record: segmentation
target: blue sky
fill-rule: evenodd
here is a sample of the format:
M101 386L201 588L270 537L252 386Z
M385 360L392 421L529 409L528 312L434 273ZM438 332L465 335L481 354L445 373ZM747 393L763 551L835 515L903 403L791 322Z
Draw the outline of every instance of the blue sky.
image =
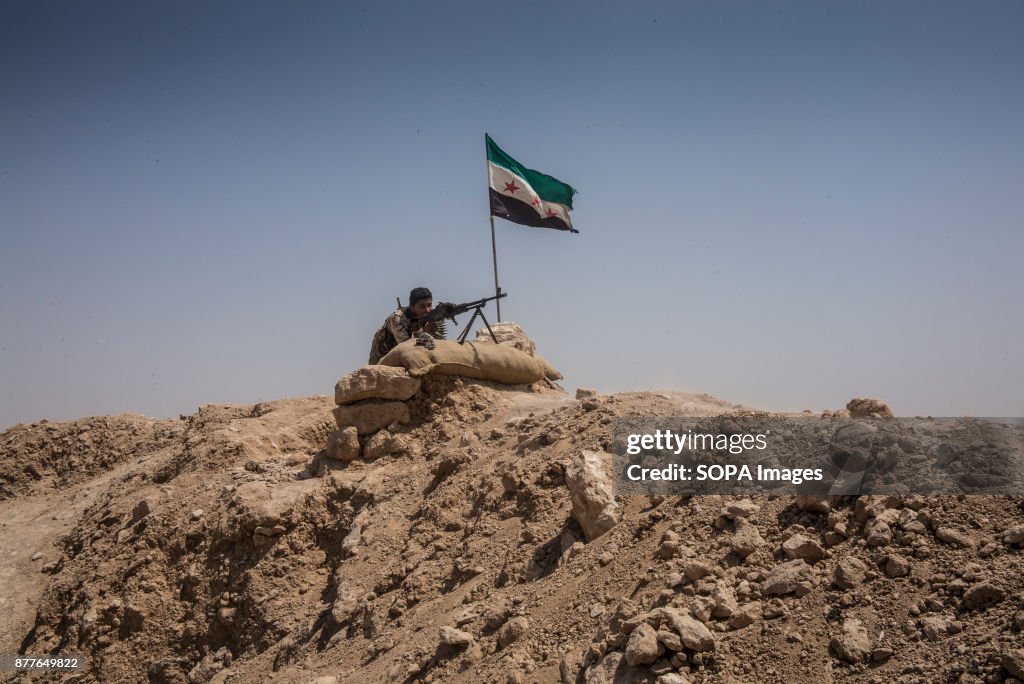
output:
M371 333L412 286L429 285L438 300L475 299L492 293L483 132L522 162L576 186L575 235L496 222L504 318L519 321L566 378L565 384L606 390L680 389L777 410L838 408L853 396L881 396L903 415L1024 415L1022 189L1024 185L1024 6L1017 2L519 3L4 2L0 4L0 387L0 428L17 422L132 411L161 417L187 413L206 402L244 402L331 392L336 378L365 362Z

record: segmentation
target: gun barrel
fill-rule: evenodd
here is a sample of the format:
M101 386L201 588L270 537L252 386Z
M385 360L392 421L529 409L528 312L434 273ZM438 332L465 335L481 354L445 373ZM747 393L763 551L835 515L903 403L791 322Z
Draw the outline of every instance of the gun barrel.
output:
M509 294L504 292L497 295L490 297L484 298L470 302L458 306L462 307L473 308L478 306L482 306L491 301L506 297Z

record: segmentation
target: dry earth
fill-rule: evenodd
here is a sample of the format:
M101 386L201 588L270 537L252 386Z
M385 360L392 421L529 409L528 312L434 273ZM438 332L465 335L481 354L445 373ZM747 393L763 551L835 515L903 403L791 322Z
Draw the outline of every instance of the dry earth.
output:
M428 378L410 401L411 421L396 431L404 450L372 461L330 461L323 453L334 424L329 397L288 399L252 405L208 405L176 422L127 415L17 426L0 434L0 654L83 654L90 667L80 674L14 676L3 681L149 682L661 682L1013 682L1024 665L1024 509L1019 497L868 497L798 501L793 498L633 497L619 501L617 525L588 543L573 514L567 479L582 451L608 447L614 416L714 415L743 409L705 395L632 393L575 400L549 384L507 388L480 381Z

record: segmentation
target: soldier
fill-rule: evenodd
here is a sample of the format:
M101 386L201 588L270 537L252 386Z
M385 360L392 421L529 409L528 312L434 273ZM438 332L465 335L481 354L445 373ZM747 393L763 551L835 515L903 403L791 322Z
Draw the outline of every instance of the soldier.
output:
M371 349L368 364L375 364L392 349L400 343L410 339L414 335L426 333L435 339L444 339L445 333L443 322L439 325L433 322L422 325L421 319L433 309L432 294L426 287L416 287L409 293L409 306L396 309L376 332L371 343Z

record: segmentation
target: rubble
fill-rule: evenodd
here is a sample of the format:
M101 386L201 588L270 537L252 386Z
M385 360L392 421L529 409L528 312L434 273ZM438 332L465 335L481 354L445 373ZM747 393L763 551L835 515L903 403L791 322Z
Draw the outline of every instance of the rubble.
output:
M392 368L368 374L420 383L407 399L357 395L377 381L349 379L340 411L330 396L246 405L208 405L179 421L145 423L131 417L101 433L99 420L16 428L4 433L7 513L0 537L27 545L6 567L31 567L33 571L4 573L30 601L11 604L0 638L9 652L65 652L69 643L88 657L89 680L228 683L336 681L531 682L819 681L827 673L837 681L1011 681L1020 674L1024 584L1019 568L1024 509L1010 497L838 496L701 496L611 497L607 454L616 417L669 414L682 405L710 416L742 409L706 396L651 392L571 397L548 383L514 387L458 376L410 376ZM103 476L57 480L59 459L92 465ZM383 418L338 427L332 411L348 420L391 402L405 408ZM9 463L28 464L41 474L34 485ZM880 423L859 421L850 448ZM61 515L44 535L26 534L52 516ZM111 445L132 455L103 459Z

